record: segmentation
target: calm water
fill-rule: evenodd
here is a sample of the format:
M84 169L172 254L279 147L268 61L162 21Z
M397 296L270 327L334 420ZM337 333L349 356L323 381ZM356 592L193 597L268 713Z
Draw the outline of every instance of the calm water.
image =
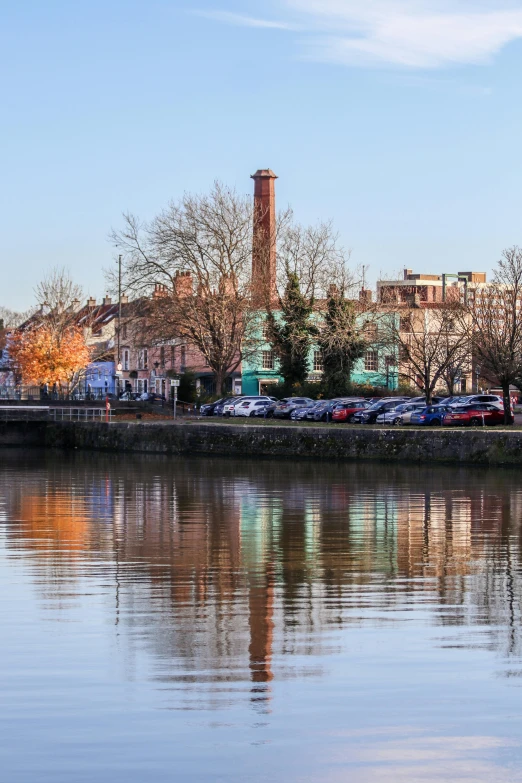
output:
M77 455L61 456L0 452L0 779L9 783L214 781L339 782L522 781L521 485L518 473L398 467Z

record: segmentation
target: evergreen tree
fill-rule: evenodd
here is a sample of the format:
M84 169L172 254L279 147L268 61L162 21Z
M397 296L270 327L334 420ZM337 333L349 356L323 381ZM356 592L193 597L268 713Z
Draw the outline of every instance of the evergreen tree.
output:
M281 319L276 318L270 309L267 313L267 319L266 323L269 340L279 361L281 374L284 379L285 387L289 391L304 384L309 372L309 356L311 345L311 338L317 335L317 330L310 320L313 309L313 301L302 294L297 274L289 273L284 294L280 301L281 313Z
M322 353L323 361L323 392L326 397L335 397L349 394L351 389L351 375L354 364L363 354L366 346L364 338L357 333L355 308L352 303L345 299L343 294L333 290L329 293L323 327L319 336L318 343Z

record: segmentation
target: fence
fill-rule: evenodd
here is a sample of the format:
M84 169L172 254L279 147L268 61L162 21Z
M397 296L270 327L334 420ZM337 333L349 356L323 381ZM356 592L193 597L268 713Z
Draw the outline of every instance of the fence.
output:
M0 422L17 421L103 421L107 420L112 421L112 410L106 412L105 408L88 408L84 407L78 408L71 407L63 408L51 408L47 406L0 406Z

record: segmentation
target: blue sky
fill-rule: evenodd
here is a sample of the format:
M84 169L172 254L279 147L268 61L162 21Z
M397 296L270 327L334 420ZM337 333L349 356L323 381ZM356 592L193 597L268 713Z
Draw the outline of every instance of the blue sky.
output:
M113 251L105 237L125 209L147 218L184 192L206 190L216 178L251 193L250 176L257 168L270 167L278 174L277 191L279 206L291 204L301 222L332 218L355 263L370 265L369 279L407 267L420 271L490 270L505 246L522 243L522 94L522 0L196 0L23 0L2 0L0 46L2 184L0 202L2 304L20 309L32 303L34 283L53 265L67 266L89 294L104 295L103 269L112 263Z

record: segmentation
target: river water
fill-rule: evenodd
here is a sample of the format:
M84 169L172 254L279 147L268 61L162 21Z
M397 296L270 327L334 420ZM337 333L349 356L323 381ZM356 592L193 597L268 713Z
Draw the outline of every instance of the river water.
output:
M353 783L522 781L521 485L518 472L396 466L91 455L11 451L0 452L0 779L9 783L261 782Z

